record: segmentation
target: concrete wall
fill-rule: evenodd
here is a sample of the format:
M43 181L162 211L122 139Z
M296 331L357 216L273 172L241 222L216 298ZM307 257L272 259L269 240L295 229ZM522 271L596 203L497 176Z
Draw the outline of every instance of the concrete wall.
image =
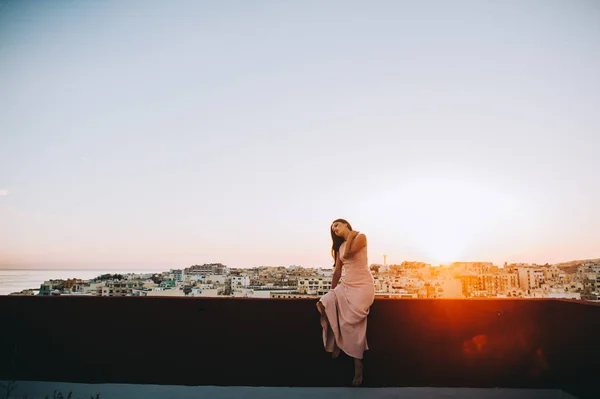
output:
M87 297L0 297L0 379L85 382L98 383L109 382L198 385L301 386L348 386L352 380L352 360L345 356L333 360L323 349L315 300L201 298ZM368 337L370 349L365 355L365 386L425 386L561 388L581 397L600 391L595 385L600 355L600 305L562 300L382 300L375 300L369 318Z

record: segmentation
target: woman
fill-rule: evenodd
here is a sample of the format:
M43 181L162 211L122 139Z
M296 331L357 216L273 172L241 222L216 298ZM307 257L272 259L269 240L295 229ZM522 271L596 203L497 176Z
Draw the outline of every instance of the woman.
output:
M332 251L335 261L335 268L332 281L332 290L322 297L317 303L317 307L321 315L321 321L325 351L333 353L333 357L337 357L342 350L354 359L355 374L352 382L352 386L360 386L363 381L363 352L368 349L366 335L367 317L375 295L374 280L368 266L366 236L352 229L351 225L345 219L337 219L332 223L330 230L333 243ZM344 281L339 282L344 266L346 271Z

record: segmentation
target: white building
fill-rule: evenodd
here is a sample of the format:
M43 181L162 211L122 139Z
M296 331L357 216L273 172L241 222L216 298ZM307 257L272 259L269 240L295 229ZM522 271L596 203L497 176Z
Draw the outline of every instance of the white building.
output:
M462 291L462 285L460 279L443 279L441 283L442 291L440 297L445 298L465 298L464 294Z
M225 284L228 278L226 275L208 274L204 274L202 275L193 275L187 276L188 280L203 284L216 284L221 285Z
M576 292L570 292L566 291L563 289L555 288L551 288L547 294L547 298L555 298L568 299L581 300L581 294Z
M151 290L146 291L142 291L142 296L161 296L176 297L185 296L185 294L183 290L175 289L168 289L160 287L156 287Z
M332 277L334 270L333 268L323 268L319 267L316 271L316 274L322 277L331 278L333 278Z
M244 288L237 288L232 290L232 294L230 294L234 297L254 297L254 292L252 289Z
M171 275L172 275L174 280L178 282L183 282L185 279L185 275L184 270L180 269L171 269Z
M248 287L250 284L250 280L249 276L232 276L231 279L231 285L232 289L234 289L238 287Z
M189 296L198 297L216 297L220 296L218 294L220 290L216 288L205 288L193 287Z
M538 289L541 285L540 279L540 275L543 280L543 271L528 267L524 268L519 267L517 270L519 278L519 284L521 289L530 290Z
M310 297L306 294L301 294L297 292L291 291L270 291L269 294L268 298L281 299L305 298Z
M371 267L375 267L378 268L378 272L381 273L385 273L389 271L389 265L385 264L379 264L375 263L370 265L370 269Z
M316 277L314 278L304 278L298 280L298 287L297 292L301 294L318 295L323 295L331 289L332 281L332 277Z

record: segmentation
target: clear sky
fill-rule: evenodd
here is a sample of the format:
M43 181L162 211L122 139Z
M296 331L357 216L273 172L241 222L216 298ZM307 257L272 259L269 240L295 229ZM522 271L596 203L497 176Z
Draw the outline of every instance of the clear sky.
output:
M437 263L451 260L548 263L600 257L600 3L591 0L421 1L13 1L0 1L0 267L50 267L178 268L208 262L222 262L233 268L269 265L331 266L329 225L337 217L345 218L368 237L370 263L411 260Z

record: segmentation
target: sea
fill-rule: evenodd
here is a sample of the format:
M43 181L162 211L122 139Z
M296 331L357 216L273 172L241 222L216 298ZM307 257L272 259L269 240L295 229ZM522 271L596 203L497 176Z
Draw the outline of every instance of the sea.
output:
M118 274L137 273L141 274L146 273L155 273L163 271L161 270L91 270L87 269L83 270L56 270L10 269L0 269L0 295L8 295L15 292L19 292L25 289L32 289L39 290L41 284L45 281L53 279L62 279L77 278L87 280L97 277L103 274Z

